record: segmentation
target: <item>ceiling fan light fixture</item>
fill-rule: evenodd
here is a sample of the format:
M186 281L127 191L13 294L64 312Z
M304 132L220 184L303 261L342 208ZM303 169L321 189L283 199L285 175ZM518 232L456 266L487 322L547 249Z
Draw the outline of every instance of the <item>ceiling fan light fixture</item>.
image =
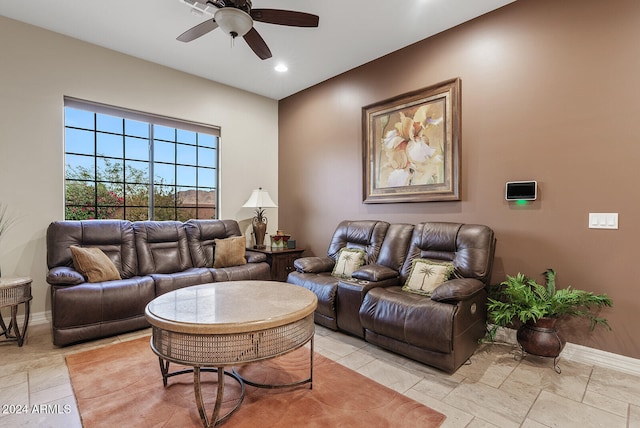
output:
M214 15L214 20L222 30L233 38L240 36L244 36L253 26L253 19L248 14L241 10L233 7L224 7L216 11Z

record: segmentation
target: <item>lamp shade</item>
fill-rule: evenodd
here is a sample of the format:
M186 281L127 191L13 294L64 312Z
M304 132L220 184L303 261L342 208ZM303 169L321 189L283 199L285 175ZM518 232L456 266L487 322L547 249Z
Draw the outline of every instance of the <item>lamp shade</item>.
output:
M253 20L248 14L241 10L233 7L224 7L216 11L214 15L214 20L224 32L234 38L239 36L243 36L253 27Z
M253 208L266 208L277 207L267 192L261 188L253 190L249 198L242 207Z

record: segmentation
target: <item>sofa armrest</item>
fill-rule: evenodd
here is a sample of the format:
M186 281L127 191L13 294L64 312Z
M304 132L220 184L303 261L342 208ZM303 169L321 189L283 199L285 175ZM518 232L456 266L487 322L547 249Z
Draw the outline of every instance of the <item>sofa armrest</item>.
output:
M48 272L46 278L47 283L54 285L77 285L85 282L85 277L71 267L63 266L51 268Z
M441 302L448 301L461 301L469 299L484 289L484 285L480 280L469 278L457 278L445 282L439 286L432 292L431 297L432 300Z
M245 250L245 257L247 261L247 263L255 263L266 262L267 260L267 256L263 253L258 252L249 250Z
M352 273L352 277L361 280L376 282L394 278L398 277L399 273L393 269L383 265L372 264L363 266Z
M329 257L302 257L304 258L299 258L294 261L294 266L298 271L306 273L315 273L328 272L332 271L336 261Z

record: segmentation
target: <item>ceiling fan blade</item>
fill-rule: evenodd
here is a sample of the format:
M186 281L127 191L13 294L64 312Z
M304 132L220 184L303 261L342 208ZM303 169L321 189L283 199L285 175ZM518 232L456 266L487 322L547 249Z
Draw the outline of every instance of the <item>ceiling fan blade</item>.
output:
M301 27L318 27L319 16L302 12L274 9L252 9L250 13L251 17L256 21L274 24Z
M183 33L179 36L177 38L178 41L189 42L198 38L204 35L217 28L218 26L214 19L210 19L199 24L191 28Z
M260 35L254 28L250 28L252 29L243 36L245 40L249 46L260 59L264 60L270 58L272 55L270 50L264 40Z

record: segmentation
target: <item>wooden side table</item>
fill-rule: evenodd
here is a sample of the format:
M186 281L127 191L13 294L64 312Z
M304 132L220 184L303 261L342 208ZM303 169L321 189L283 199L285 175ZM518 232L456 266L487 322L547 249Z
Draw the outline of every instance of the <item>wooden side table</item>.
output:
M7 327L0 311L0 335L4 335L7 340L16 340L20 348L23 344L24 338L28 325L30 310L30 301L32 300L31 289L32 279L27 277L9 278L0 277L0 309L7 307L11 307L11 319ZM17 322L17 315L19 304L24 304L25 309L23 326L21 332Z
M271 276L272 280L277 281L286 282L289 273L295 269L293 264L296 259L300 257L304 250L305 249L284 249L272 250L271 248L259 249L250 248L248 250L262 253L267 256L267 262L271 268Z

